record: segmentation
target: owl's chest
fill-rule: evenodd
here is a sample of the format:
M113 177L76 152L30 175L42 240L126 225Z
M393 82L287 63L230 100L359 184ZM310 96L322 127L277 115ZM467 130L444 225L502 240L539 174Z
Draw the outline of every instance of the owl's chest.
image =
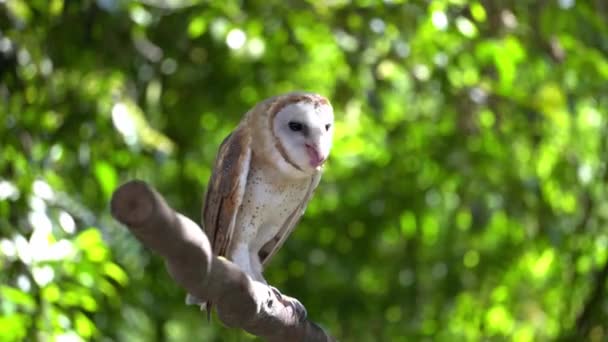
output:
M284 181L277 180L273 176L256 169L250 171L248 178L247 187L244 196L240 213L242 214L237 220L241 227L245 228L243 238L258 249L275 236L283 226L287 220L296 210L301 204L306 194L310 182L308 179Z

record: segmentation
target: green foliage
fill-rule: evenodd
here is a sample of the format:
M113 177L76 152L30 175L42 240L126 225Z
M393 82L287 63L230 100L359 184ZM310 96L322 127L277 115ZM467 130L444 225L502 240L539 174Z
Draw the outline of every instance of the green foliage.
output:
M504 340L527 341L563 339L607 339L608 214L607 177L608 111L608 8L600 1L468 1L462 0L261 2L178 0L117 1L0 0L0 328L1 341L70 340L182 341L186 340L251 341L248 334L207 323L197 308L184 306L184 293L169 278L162 263L109 217L108 200L116 186L129 179L142 178L157 186L173 206L196 220L218 145L247 109L263 98L295 89L317 91L331 98L337 115L335 144L321 184L301 224L266 272L271 283L304 302L310 315L343 341L460 340Z

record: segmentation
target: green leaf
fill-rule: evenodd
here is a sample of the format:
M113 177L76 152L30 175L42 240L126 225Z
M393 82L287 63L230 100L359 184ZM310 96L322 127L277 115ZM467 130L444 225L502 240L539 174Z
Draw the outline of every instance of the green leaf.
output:
M28 293L16 288L5 285L0 285L0 298L22 307L25 311L31 312L36 306L34 298Z
M117 186L118 181L118 177L116 171L112 165L106 162L102 161L96 162L94 167L95 171L95 175L104 195L104 199L110 199L113 192Z
M77 332L82 338L88 339L92 337L96 331L95 324L87 317L81 313L76 313L74 321L74 325Z
M192 38L197 38L203 34L204 34L207 29L207 20L201 15L191 20L188 26L188 33L191 39Z
M111 262L108 262L104 264L104 273L114 280L119 284L123 286L127 285L128 281L128 276L121 267L116 264Z

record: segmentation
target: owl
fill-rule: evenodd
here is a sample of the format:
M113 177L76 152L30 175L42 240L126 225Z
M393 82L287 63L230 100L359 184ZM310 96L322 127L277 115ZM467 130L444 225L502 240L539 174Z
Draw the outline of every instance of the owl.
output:
M314 93L296 92L270 98L259 103L246 113L236 128L225 139L220 146L205 197L203 212L203 228L208 237L215 255L223 256L230 260L255 281L267 284L263 276L263 269L283 244L302 215L321 177L322 167L330 152L332 141L334 119L332 106L326 98ZM301 312L305 308L295 299L281 294L272 287L279 300Z

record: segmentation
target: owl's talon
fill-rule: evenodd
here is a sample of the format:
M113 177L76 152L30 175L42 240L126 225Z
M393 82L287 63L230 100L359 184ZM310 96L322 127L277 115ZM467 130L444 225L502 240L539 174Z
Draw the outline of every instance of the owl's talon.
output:
M272 290L279 301L285 306L291 307L292 311L299 319L301 321L307 318L307 310L301 302L295 298L291 297L281 294L279 290L272 286L270 286L271 290Z

